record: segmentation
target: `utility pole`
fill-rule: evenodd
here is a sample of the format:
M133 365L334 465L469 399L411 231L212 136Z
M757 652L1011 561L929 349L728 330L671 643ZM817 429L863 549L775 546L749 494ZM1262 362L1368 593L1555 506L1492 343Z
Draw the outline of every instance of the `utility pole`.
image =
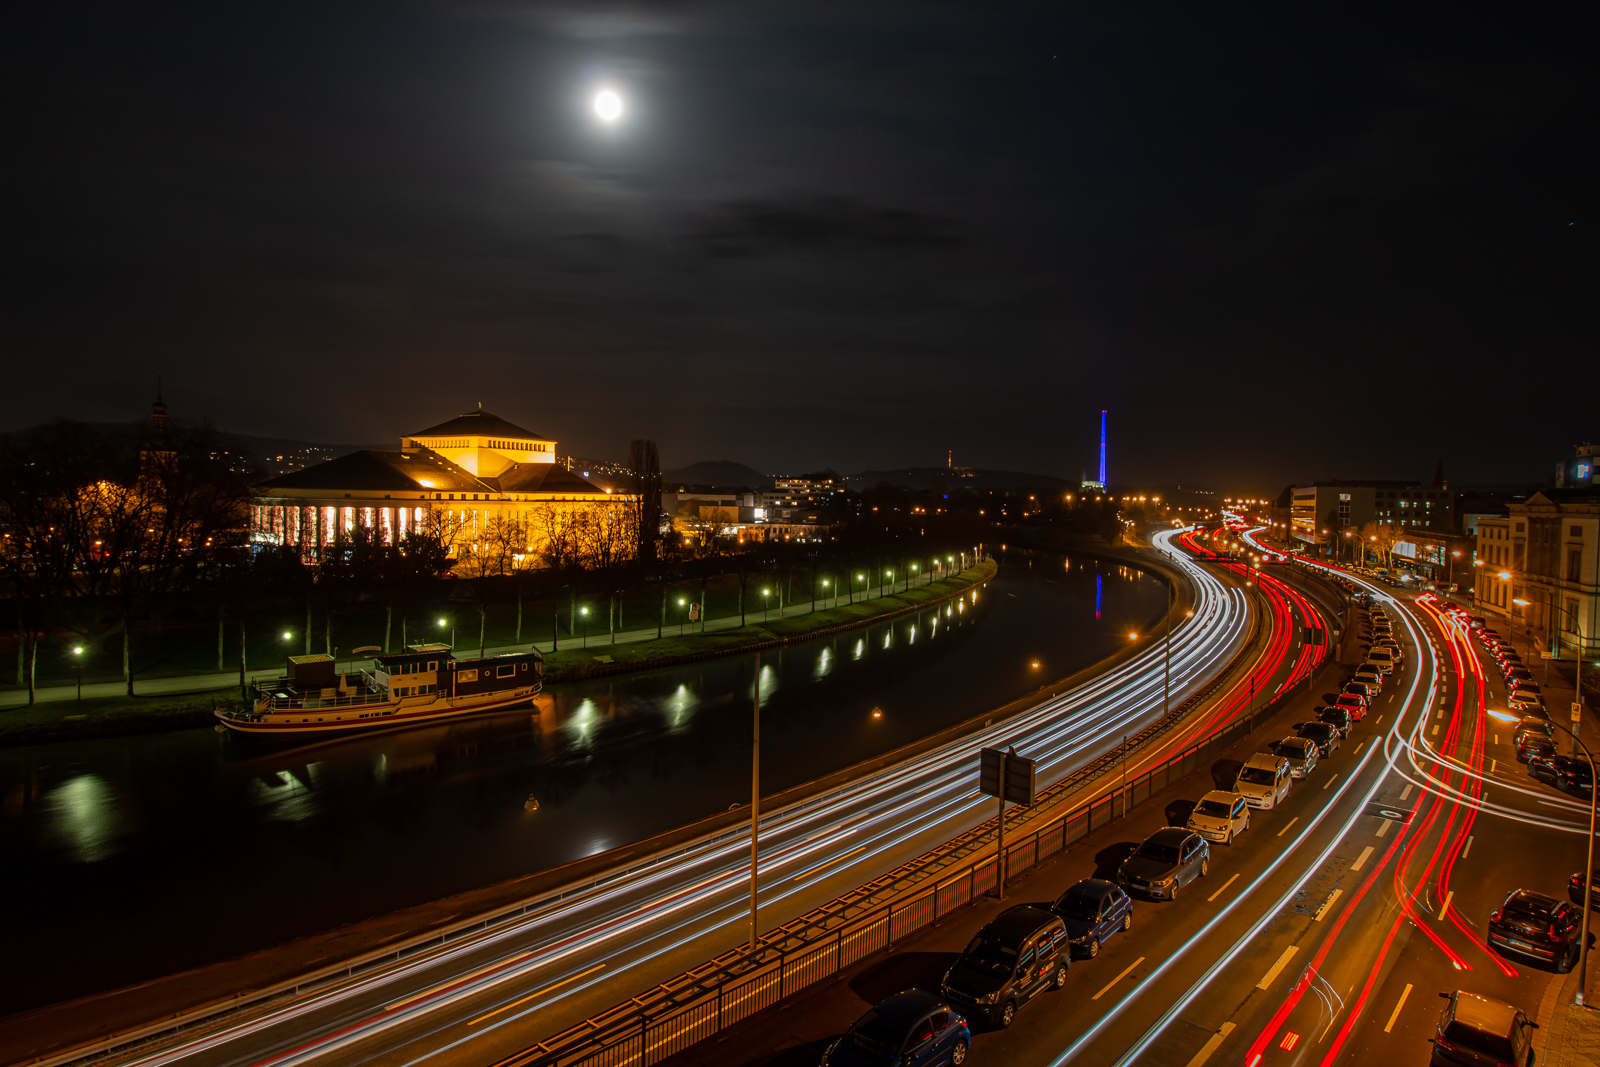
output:
M997 871L997 899L1004 901L1006 856L1004 840L1005 818L1005 789L1007 753L1002 751L999 758L999 769L997 851L996 861Z
M749 918L749 947L752 952L756 951L758 939L758 910L757 887L758 861L758 832L760 789L759 780L760 758L760 652L755 653L755 670L753 712L753 740L751 794L751 840Z

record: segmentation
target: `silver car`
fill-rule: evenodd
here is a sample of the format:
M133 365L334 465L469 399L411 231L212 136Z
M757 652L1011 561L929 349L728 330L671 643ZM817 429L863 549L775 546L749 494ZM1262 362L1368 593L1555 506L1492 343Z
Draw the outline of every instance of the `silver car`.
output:
M1292 778L1306 779L1319 762L1319 752L1316 742L1305 738L1289 736L1273 745L1273 752L1289 761Z

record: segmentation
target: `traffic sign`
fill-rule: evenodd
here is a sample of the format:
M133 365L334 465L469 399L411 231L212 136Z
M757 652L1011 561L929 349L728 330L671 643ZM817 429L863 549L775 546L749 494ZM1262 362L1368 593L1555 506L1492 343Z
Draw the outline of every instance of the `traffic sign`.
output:
M1016 754L1014 748L1008 751L985 747L980 754L980 791L987 795L1000 797L1002 773L1004 778L1004 799L1023 806L1031 806L1035 800L1035 761Z
M1571 721L1575 723L1580 722L1582 707L1582 702L1573 702L1571 705Z

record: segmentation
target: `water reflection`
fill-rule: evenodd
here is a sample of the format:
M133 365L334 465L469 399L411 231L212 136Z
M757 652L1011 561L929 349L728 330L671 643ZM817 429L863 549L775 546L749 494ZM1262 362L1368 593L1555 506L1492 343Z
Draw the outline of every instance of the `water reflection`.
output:
M1080 564L1066 570L1053 564L1032 571L1008 563L981 599L970 595L878 626L762 653L759 680L750 656L551 687L534 709L280 750L233 743L208 729L0 750L0 856L12 875L12 899L30 921L14 938L22 959L62 961L0 979L14 1010L149 977L581 858L748 802L750 699L759 681L762 705L763 787L772 792L818 778L1036 690L1041 676L1030 664L1040 660L1051 677L1062 676L1118 648L1121 634L1156 617L1166 600L1159 582ZM249 924L229 921L232 900L292 898L296 908L259 908ZM70 960L92 949L105 966L74 968ZM170 937L197 924L209 931L204 939ZM1097 593L1105 620L1095 622Z

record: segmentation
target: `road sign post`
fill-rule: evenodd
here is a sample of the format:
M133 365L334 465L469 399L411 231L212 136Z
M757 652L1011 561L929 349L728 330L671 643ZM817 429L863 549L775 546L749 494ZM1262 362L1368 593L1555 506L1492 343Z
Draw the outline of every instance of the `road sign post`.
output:
M1004 892L1006 859L1004 838L1005 816L1005 805L1008 800L1024 806L1032 806L1035 801L1035 760L1016 754L1014 746L1006 750L987 748L980 751L980 792L997 797L998 803L997 838L997 898L1004 900Z

